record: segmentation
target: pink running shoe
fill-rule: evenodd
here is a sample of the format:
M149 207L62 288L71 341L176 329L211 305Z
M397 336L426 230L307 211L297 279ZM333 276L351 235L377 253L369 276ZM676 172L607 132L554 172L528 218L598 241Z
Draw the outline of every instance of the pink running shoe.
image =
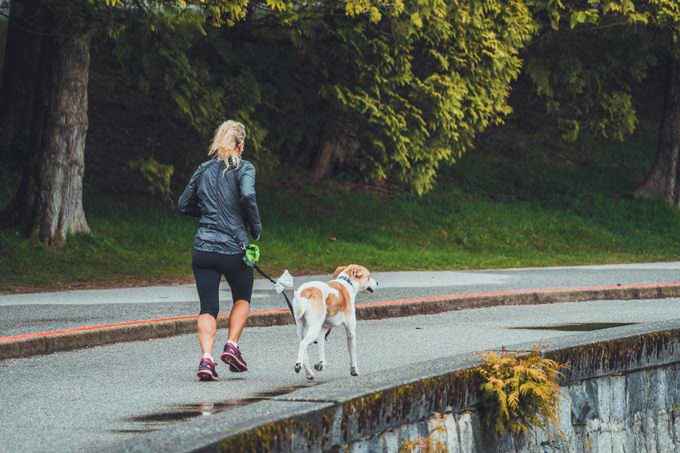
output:
M217 379L218 375L216 371L216 365L214 361L210 359L206 358L201 358L197 375L200 381L212 381Z
M221 359L225 364L229 365L230 371L235 372L244 372L248 370L247 365L241 353L239 348L230 343L226 343L224 347L224 351L221 355Z

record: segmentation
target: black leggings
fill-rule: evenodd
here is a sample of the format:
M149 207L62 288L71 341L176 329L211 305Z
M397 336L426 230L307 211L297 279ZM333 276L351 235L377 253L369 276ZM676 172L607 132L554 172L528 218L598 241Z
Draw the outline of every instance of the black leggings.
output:
M192 254L192 267L200 300L200 314L209 314L216 318L219 311L219 286L222 274L224 275L231 289L233 301L242 300L251 301L253 285L253 269L243 263L243 254L229 255L212 252L207 252L194 250Z

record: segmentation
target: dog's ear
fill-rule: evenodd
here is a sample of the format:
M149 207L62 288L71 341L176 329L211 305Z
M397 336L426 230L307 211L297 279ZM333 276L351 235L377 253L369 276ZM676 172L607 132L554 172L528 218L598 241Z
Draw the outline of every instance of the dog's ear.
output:
M352 265L351 268L352 266L350 273L352 277L358 280L362 279L363 277L367 275L367 271L363 266L357 265Z
M351 264L347 266L346 266L344 270L351 278L358 280L362 278L364 273L361 266L355 264Z
M332 278L336 278L348 267L346 266L340 266L338 267L337 267L332 276Z

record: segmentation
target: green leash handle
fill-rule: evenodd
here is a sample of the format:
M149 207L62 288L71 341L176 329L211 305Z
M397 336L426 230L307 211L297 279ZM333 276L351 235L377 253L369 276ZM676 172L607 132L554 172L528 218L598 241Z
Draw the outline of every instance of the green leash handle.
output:
M260 250L258 246L254 244L251 244L244 248L244 252L243 261L246 266L253 268L264 277L272 283L276 284L275 280L261 270L257 265L260 258ZM291 303L285 291L281 293L285 300L291 314L294 318L294 311ZM330 333L330 329L326 334L326 339Z
M259 261L260 257L260 251L258 246L254 244L251 244L244 248L244 254L243 261L246 266L251 267L255 267Z

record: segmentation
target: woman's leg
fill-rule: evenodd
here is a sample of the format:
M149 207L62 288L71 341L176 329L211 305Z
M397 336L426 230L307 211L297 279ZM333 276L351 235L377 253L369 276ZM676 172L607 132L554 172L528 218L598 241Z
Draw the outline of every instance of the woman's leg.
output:
M198 316L197 327L198 338L202 354L212 354L213 345L215 340L217 323L216 318L209 314L202 314Z
M203 354L211 354L216 334L216 330L217 324L216 320L219 310L219 283L222 275L215 269L211 267L210 253L204 252L194 252L192 263L192 267L196 281L197 291L199 295L201 307L197 322L197 331L200 347Z
M228 340L234 343L238 343L247 321L250 311L250 304L254 280L253 269L244 265L242 261L242 255L231 255L228 262L229 266L225 266L225 277L230 287L234 303L229 316Z
M245 300L241 299L235 301L229 316L228 340L233 342L238 343L248 318L250 310L250 303Z
M238 345L249 315L253 284L253 269L242 264L242 255L232 255L229 260L230 268L225 270L225 276L230 286L234 302L229 319L228 341L221 356L221 360L228 364L231 371L236 372L240 372L247 371L247 365Z

